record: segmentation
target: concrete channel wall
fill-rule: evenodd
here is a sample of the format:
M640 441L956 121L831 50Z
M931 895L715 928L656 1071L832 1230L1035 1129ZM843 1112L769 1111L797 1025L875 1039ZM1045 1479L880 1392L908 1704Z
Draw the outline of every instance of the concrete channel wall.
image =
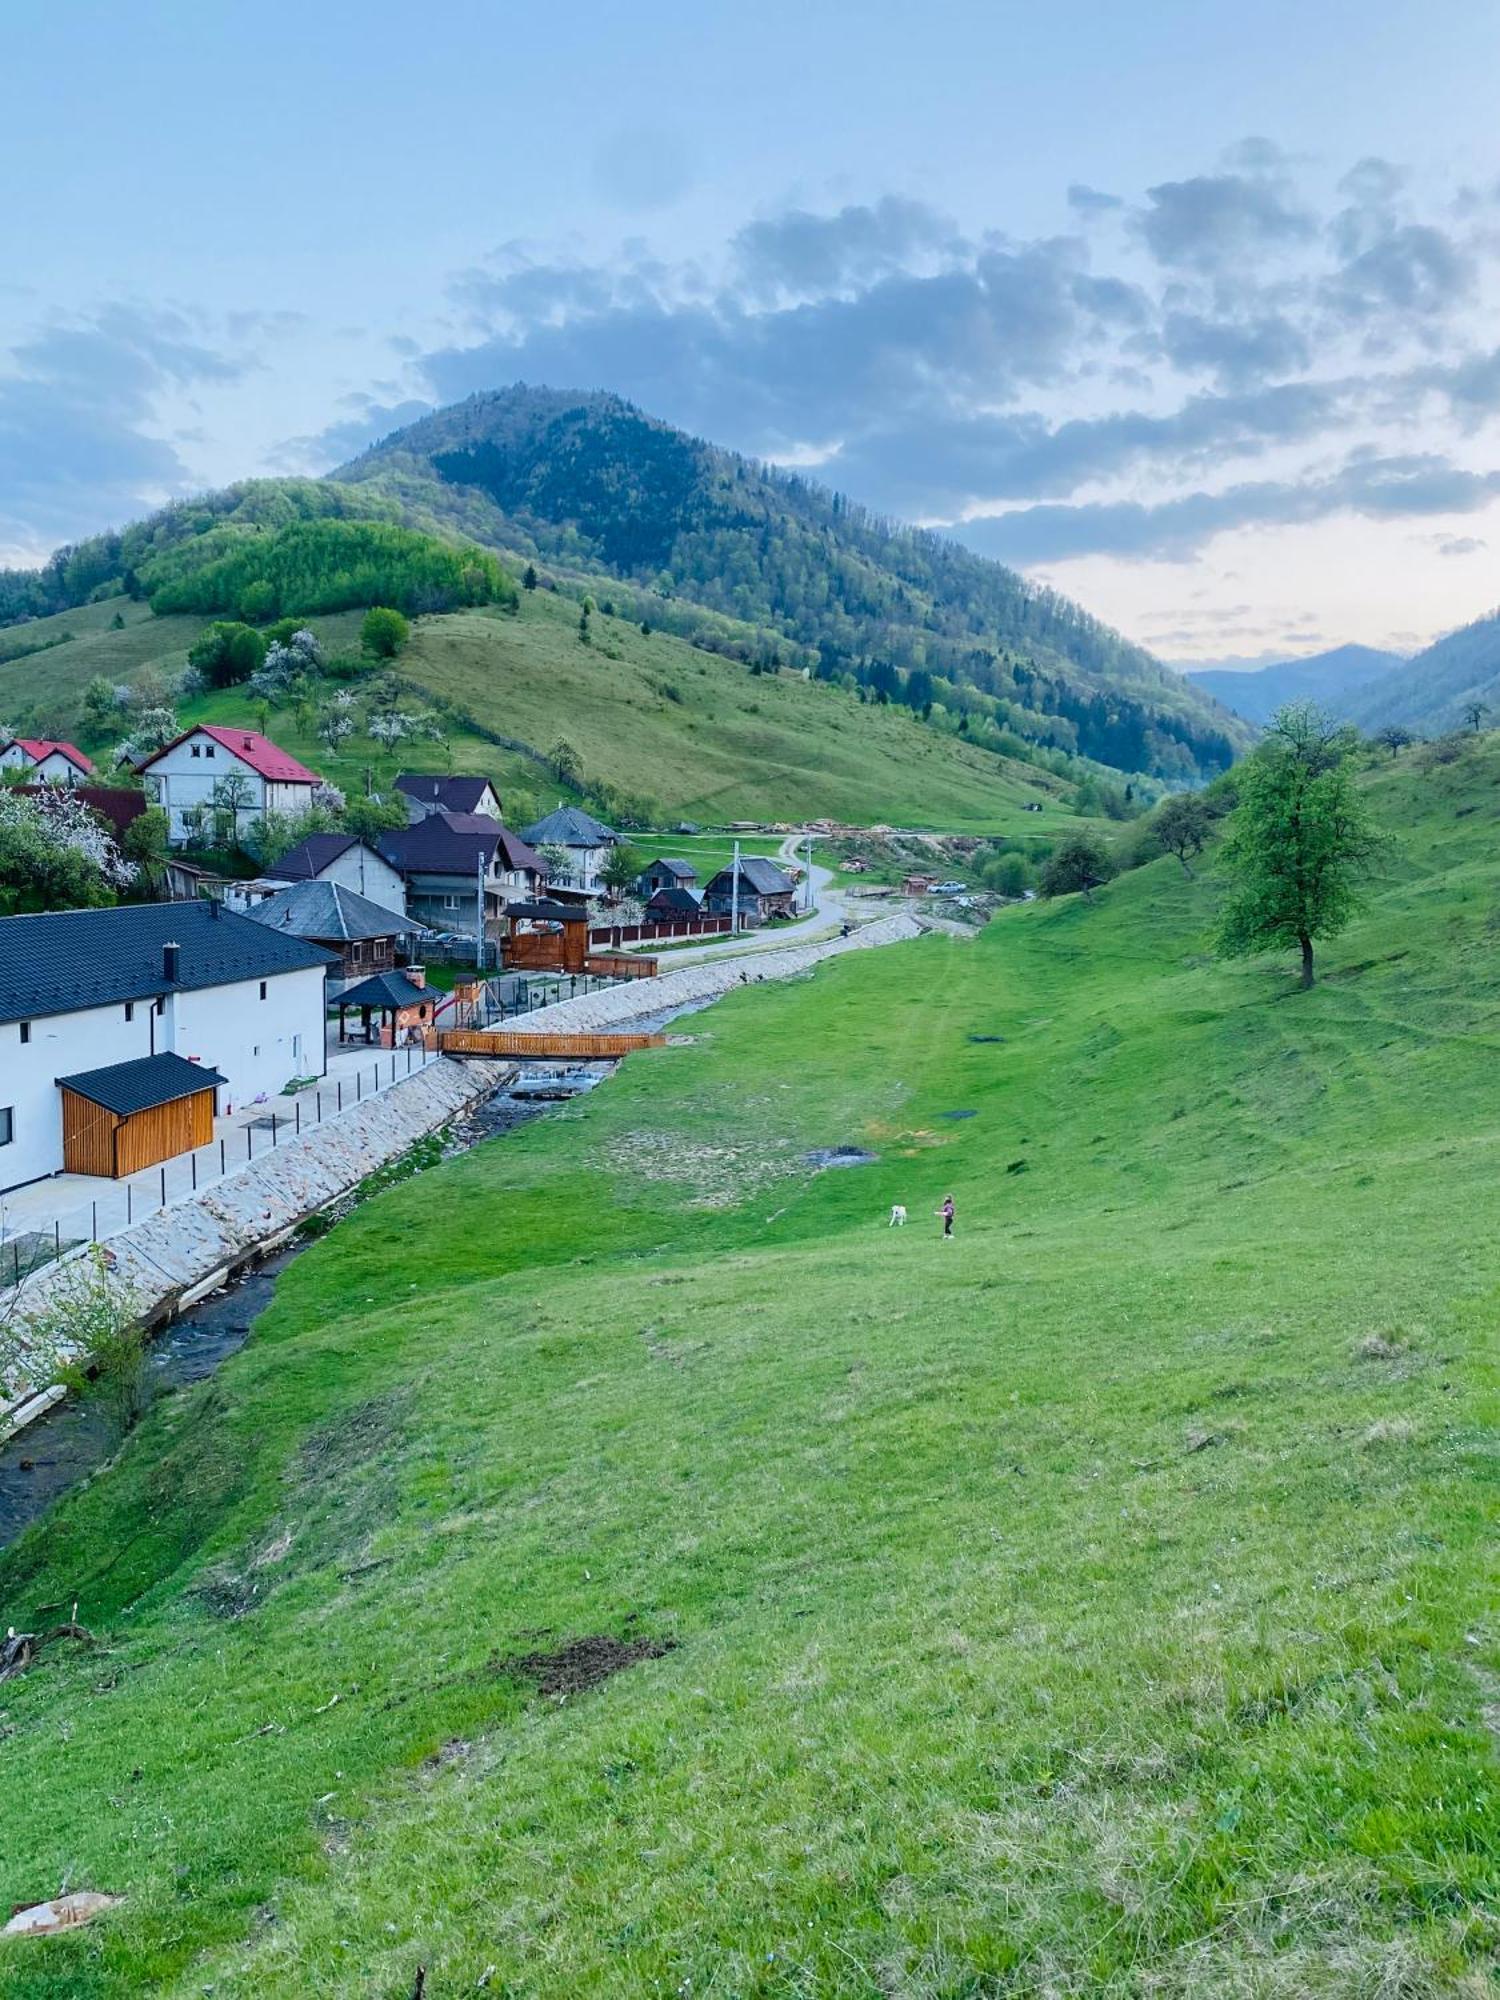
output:
M285 1139L254 1162L193 1197L159 1211L110 1239L111 1279L132 1294L148 1321L170 1316L221 1284L234 1270L278 1244L307 1215L329 1203L493 1091L514 1069L513 1062L435 1062L336 1119ZM15 1292L13 1323L22 1334L21 1378L0 1384L0 1442L58 1398L45 1380L25 1381L24 1325L37 1312L65 1304L87 1266L85 1250L35 1271Z

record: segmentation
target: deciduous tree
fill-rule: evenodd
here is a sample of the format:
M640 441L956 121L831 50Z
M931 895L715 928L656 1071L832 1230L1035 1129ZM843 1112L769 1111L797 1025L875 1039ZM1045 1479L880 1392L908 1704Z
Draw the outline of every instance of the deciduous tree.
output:
M1293 945L1299 950L1302 988L1314 984L1314 942L1341 932L1357 909L1356 880L1374 852L1375 840L1365 806L1355 785L1350 760L1356 735L1311 705L1293 705L1275 715L1265 742L1239 769L1239 803L1229 820L1223 854L1235 882L1218 924L1218 948L1225 956L1244 956Z

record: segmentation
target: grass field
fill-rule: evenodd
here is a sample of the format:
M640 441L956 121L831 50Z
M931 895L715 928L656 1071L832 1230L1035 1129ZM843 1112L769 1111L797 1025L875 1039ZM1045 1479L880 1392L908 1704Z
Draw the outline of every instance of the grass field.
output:
M603 1091L373 1200L289 1270L254 1340L212 1383L157 1408L120 1459L0 1560L0 1626L77 1598L103 1649L50 1655L0 1694L6 1808L0 1898L30 1901L67 1883L123 1893L123 1908L72 1938L0 1947L7 1996L408 1996L421 1963L429 1994L865 1996L1429 1996L1493 1992L1500 1831L1494 1734L1500 1655L1492 1559L1500 1255L1489 1223L1500 1151L1498 743L1427 776L1405 761L1374 787L1396 841L1370 906L1305 996L1282 964L1213 965L1202 944L1217 888L1163 861L1081 901L1007 911L971 944L939 938L849 957L798 983L753 988L684 1023L695 1042L635 1056ZM602 1634L633 1661L596 1686L564 1692L555 1655ZM861 1144L875 1164L815 1173L807 1152ZM944 1244L931 1211L952 1190L960 1229Z
M481 728L530 748L530 756L454 724L444 745L424 741L387 753L361 733L333 757L289 709L271 712L273 738L342 788L384 787L400 768L486 772L497 780L512 823L521 823L555 804L559 787L539 760L564 736L581 756L585 777L658 802L664 821L832 816L862 823L882 818L947 830L999 833L1026 828L1025 800L1061 797L1070 788L1049 774L1003 759L922 726L905 708L863 705L847 692L788 673L755 677L743 666L618 619L594 618L594 644L581 646L572 602L541 591L524 593L519 617L481 610L419 620L396 669L402 676L471 715ZM79 729L77 702L95 674L122 684L147 667L180 670L203 620L155 617L143 606L113 600L0 633L12 647L72 634L69 641L7 664L0 644L0 723ZM254 723L257 704L240 688L184 704L183 719ZM356 644L359 613L310 620L330 652ZM111 629L117 611L128 621L122 631Z

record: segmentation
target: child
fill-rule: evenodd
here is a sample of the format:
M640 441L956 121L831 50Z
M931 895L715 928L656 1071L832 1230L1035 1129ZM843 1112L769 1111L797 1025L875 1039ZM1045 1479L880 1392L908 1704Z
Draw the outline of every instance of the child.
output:
M949 1194L945 1199L939 1210L935 1212L943 1218L943 1238L951 1238L954 1231L955 1205L953 1195Z

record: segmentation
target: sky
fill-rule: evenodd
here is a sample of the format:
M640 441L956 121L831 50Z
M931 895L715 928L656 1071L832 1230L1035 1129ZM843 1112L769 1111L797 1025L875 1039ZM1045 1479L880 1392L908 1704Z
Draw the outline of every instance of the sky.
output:
M0 562L24 563L177 496L256 474L323 473L427 408L517 380L615 392L701 436L811 473L881 511L936 526L1050 584L1176 663L1285 659L1352 641L1410 652L1500 600L1500 141L1492 108L1500 65L1500 10L1471 0L1157 1L1143 9L1112 0L797 1L640 0L548 10L462 0L261 1L254 9L4 0L5 110L0 132Z

